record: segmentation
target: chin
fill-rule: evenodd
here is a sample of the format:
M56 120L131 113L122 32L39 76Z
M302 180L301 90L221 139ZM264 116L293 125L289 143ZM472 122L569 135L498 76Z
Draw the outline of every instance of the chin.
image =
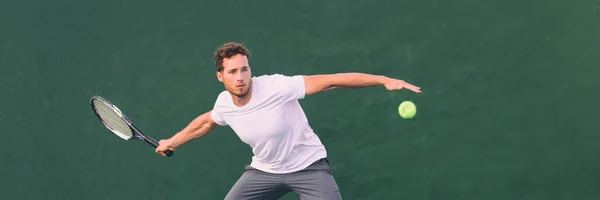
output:
M243 97L247 95L247 92L237 91L229 91L230 93L238 97Z

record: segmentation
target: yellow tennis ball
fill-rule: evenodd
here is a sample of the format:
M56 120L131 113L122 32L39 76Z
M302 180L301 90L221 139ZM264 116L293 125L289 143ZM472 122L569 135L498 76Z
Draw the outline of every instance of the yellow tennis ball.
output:
M411 101L405 101L401 103L398 108L398 111L401 117L406 119L413 118L416 114L416 108L415 104Z

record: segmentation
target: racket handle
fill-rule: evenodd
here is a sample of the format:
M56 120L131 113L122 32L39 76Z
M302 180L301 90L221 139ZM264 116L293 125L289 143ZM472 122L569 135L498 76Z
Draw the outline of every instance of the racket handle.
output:
M159 146L159 143L154 139L152 137L148 137L146 136L144 140L154 147L155 147L155 148ZM174 152L170 150L168 150L164 152L167 157L171 157L172 156Z

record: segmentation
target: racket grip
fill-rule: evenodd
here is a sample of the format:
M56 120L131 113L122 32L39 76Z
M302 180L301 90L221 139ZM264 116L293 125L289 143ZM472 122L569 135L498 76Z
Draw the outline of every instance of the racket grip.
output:
M164 152L167 157L171 157L172 156L174 152L170 150L168 150Z
M148 137L146 136L144 140L154 147L155 147L155 148L159 146L159 143L154 139L150 137ZM174 152L170 150L168 150L164 152L167 157L171 157L172 156Z

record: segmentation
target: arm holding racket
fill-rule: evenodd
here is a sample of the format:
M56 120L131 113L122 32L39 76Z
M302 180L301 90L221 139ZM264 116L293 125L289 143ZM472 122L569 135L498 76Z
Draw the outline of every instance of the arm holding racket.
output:
M183 129L168 139L159 141L159 145L155 151L160 154L164 156L166 151L169 150L173 151L177 148L190 141L204 136L213 130L218 126L212 119L210 116L211 110L197 117L193 120Z

